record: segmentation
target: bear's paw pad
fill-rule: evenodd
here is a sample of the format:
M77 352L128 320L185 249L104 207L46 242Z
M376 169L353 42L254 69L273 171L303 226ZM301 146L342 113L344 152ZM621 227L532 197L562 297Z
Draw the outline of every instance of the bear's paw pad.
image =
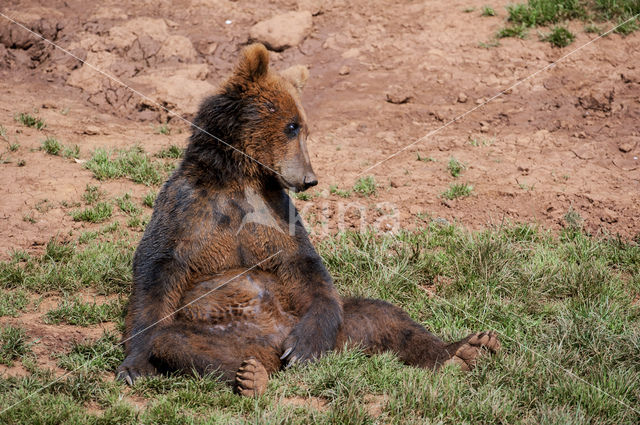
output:
M264 393L267 387L268 379L268 374L264 366L257 360L252 358L251 358L242 363L236 374L236 379L235 377L237 391L240 395L251 397L258 396Z

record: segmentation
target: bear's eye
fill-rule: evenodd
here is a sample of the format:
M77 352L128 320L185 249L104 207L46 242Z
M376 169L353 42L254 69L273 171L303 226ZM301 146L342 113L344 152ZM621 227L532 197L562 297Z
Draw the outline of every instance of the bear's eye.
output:
M285 128L285 134L290 138L295 138L298 134L300 130L300 125L296 122L290 122Z

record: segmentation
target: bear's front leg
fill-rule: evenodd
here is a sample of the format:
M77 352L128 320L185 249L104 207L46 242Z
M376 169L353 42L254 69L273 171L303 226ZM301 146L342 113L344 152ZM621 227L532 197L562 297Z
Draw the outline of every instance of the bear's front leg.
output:
M330 276L322 263L320 258L317 254L309 258L299 258L288 262L288 266L284 266L293 284L289 291L294 308L294 312L300 319L283 343L283 354L281 359L288 363L303 362L315 359L325 352L334 348L339 330L342 324L343 313L342 302L334 286Z

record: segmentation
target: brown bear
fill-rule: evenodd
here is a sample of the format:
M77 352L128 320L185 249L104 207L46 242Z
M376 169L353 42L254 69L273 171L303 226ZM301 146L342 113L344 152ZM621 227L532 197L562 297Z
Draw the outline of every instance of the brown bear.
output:
M339 297L330 276L311 243L286 189L301 191L318 184L306 148L308 128L299 96L309 74L305 67L296 67L279 74L270 71L268 52L260 43L246 47L234 72L216 94L205 99L198 112L183 160L157 196L152 216L134 256L133 273L134 282L126 321L125 342L126 358L116 373L129 384L141 376L173 371L205 373L216 371L244 395L259 394L265 389L268 375L288 363L311 360L329 350L355 344L371 354L392 351L406 364L433 369L454 362L469 370L477 357L484 350L496 351L500 344L494 332L475 333L455 343L446 344L393 305L379 300Z

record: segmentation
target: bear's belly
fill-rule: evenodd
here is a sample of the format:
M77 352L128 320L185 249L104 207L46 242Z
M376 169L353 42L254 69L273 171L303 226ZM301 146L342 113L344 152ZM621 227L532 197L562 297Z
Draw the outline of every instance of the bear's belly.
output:
M271 274L259 271L251 271L238 276L244 270L231 270L199 282L182 297L181 308L177 316L178 320L187 322L192 325L199 325L200 329L214 335L222 335L239 334L272 340L276 344L287 336L295 323L295 317L284 310L279 300L269 288L277 288L278 283L275 277Z

